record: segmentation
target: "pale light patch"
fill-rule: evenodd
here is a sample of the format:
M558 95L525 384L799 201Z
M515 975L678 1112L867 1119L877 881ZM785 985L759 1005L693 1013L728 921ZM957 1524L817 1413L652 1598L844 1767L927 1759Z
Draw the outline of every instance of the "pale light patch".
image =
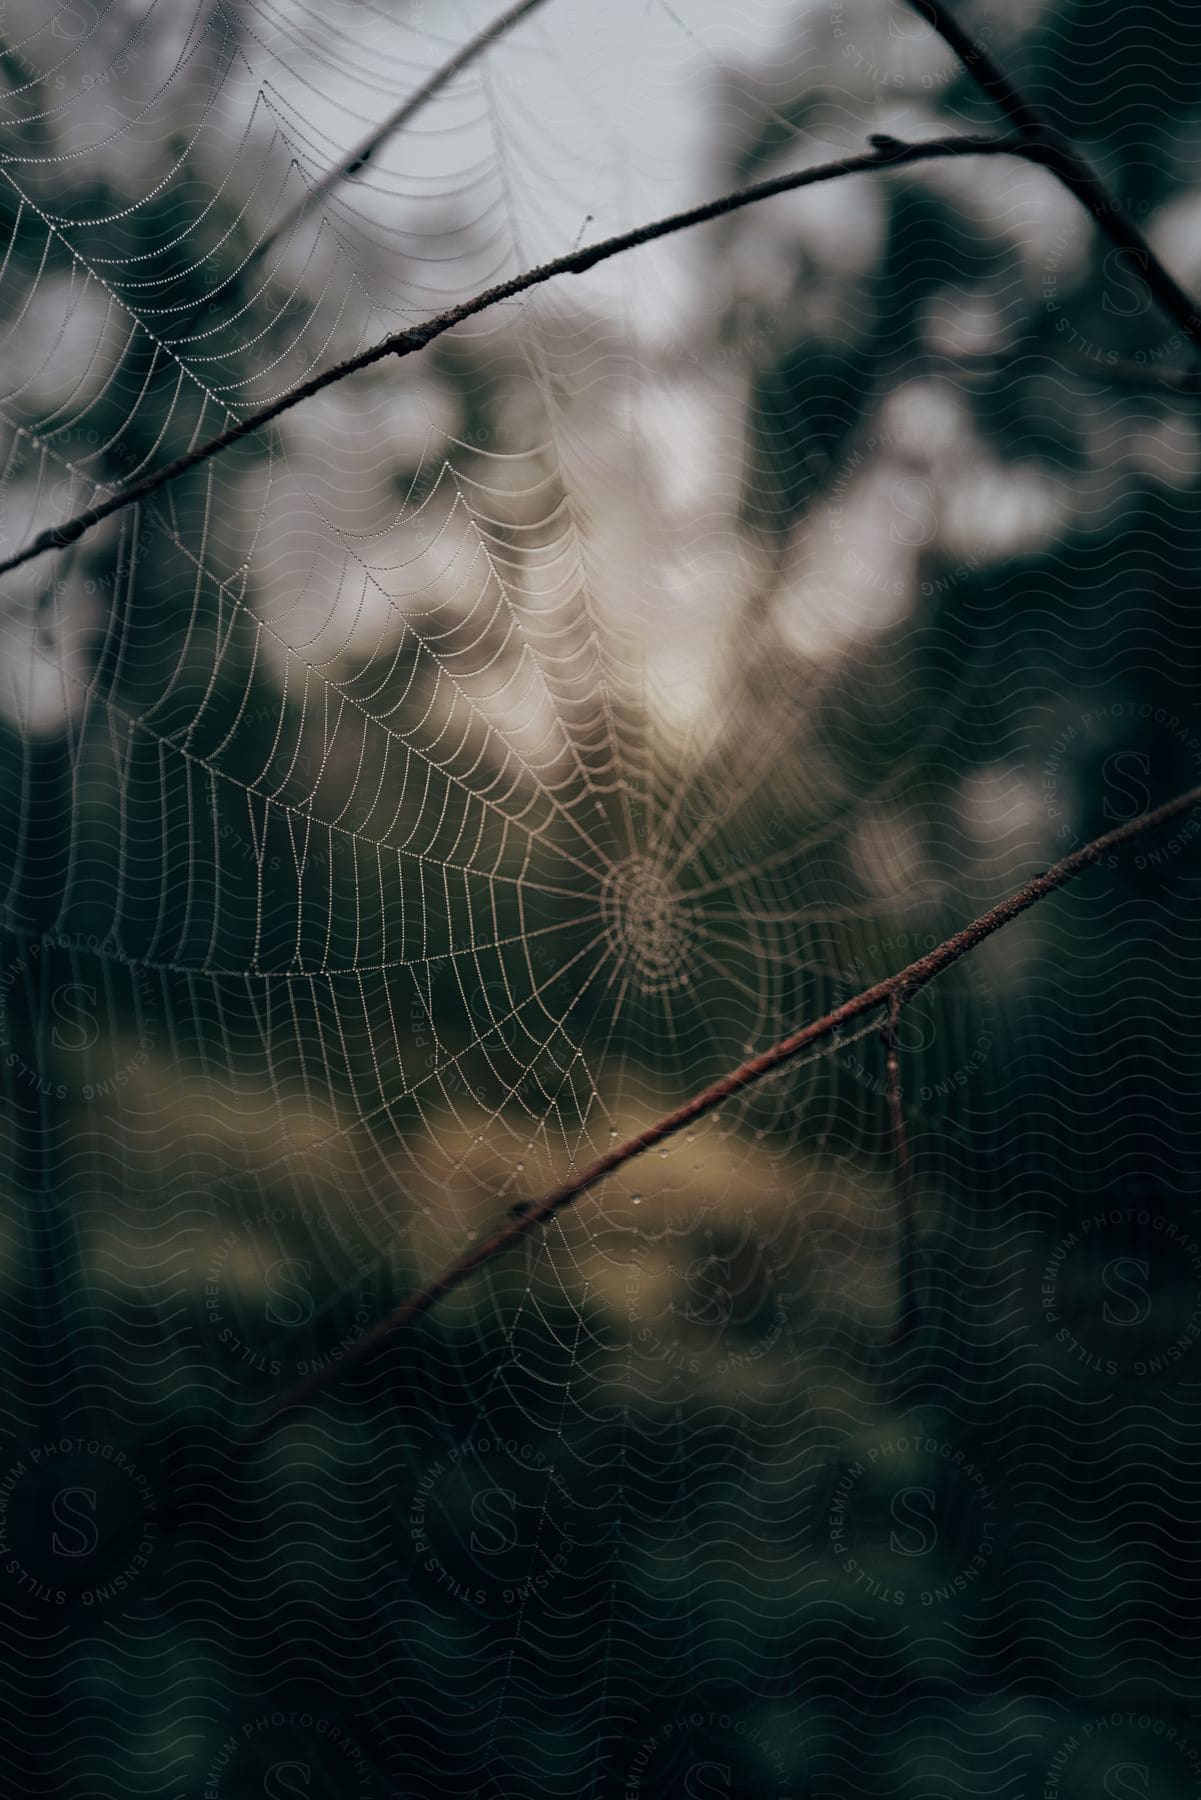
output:
M742 378L720 371L682 378L668 385L648 385L639 400L638 427L645 444L657 501L668 517L680 521L698 517L715 524L714 514L731 518L732 477L743 454L738 430L746 386Z
M961 453L973 434L970 419L961 397L944 383L918 379L904 383L890 394L880 409L879 423L873 435L878 440L884 437L894 438L900 446L918 458L931 462L952 452Z
M948 356L977 356L1002 349L1010 339L1010 333L995 303L986 295L979 293L964 293L948 288L933 296L926 310L923 334L927 345L935 353Z
M46 421L45 429L52 433L60 408L85 435L88 427L87 409L114 373L131 328L128 316L116 306L99 282L78 273L46 272L41 276L35 301L23 310L16 324L4 337L5 368L15 379L5 398L10 401L20 396L21 412ZM100 444L99 436L93 429L92 442L81 450L73 441L72 453L78 460Z
M1174 275L1188 287L1194 287L1201 274L1201 191L1193 188L1159 205L1150 224L1144 224L1144 232L1153 249L1163 260Z
M91 640L100 620L103 596L95 581L82 573L78 556L51 563L30 562L7 575L0 619L0 714L31 736L53 736L83 711L92 662ZM67 516L91 498L91 490L51 463L42 468L45 479L39 483L33 474L22 475L0 498L1 542L7 550ZM107 521L96 534L100 542L114 534L115 522Z
M23 735L35 737L54 737L80 714L84 702L88 668L81 650L56 642L28 608L18 617L9 612L0 625L0 713L17 725Z
M961 781L961 816L967 828L983 849L998 849L1040 826L1044 816L1040 790L1020 769L1000 763L981 764Z
M893 512L888 474L876 468L849 493L836 518L826 509L809 530L803 561L785 590L777 614L784 641L812 662L835 663L855 644L878 634L907 617L912 597L916 550L892 542Z
M1196 428L1191 421L1180 417L1165 417L1134 432L1128 441L1128 456L1132 466L1164 485L1179 489L1195 486L1201 466L1201 441Z
M872 810L854 832L849 842L852 864L865 887L883 900L897 901L912 897L915 890L922 884L924 860L920 840L902 812Z
M770 202L770 209L757 223L753 236L773 236L824 271L845 280L866 274L878 263L887 223L887 201L874 174L823 182ZM790 157L781 170L811 168L830 161L828 147L811 143L804 153Z
M943 546L951 556L990 562L1046 548L1060 535L1069 516L1068 498L1044 467L1031 465L1003 466L982 455L959 475L948 480L940 503Z
M995 887L997 898L1030 876L1034 858L1047 855L1046 835L1048 818L1041 783L1020 767L999 763L984 764L963 777L960 784L959 818L971 839L971 866ZM1046 947L1042 927L1030 913L1012 922L1005 930L983 941L972 954L985 984L1001 993L1023 982Z

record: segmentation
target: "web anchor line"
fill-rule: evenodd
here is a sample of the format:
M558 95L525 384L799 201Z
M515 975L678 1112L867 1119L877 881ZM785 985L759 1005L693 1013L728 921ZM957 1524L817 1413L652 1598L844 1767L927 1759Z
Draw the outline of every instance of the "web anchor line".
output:
M900 1342L909 1336L918 1323L915 1264L917 1227L913 1188L913 1172L903 1106L900 1061L899 1024L907 993L900 985L889 996L886 1022L881 1032L885 1055L888 1120L894 1157L898 1223L897 1274L898 1307L893 1332L894 1341Z
M1104 857L1145 833L1156 831L1201 807L1201 784L1089 842L1028 881L926 954L751 1058L520 1211L511 1208L505 1223L488 1238L464 1251L430 1282L417 1290L355 1342L341 1359L298 1383L274 1403L255 1436L273 1428L280 1419L308 1405L406 1325L416 1321L484 1265L616 1171L700 1119L865 1014L885 1006L889 1009L885 1032L893 1037L902 1004L977 946ZM895 1129L900 1096L899 1063L895 1086L890 1077L890 1110ZM908 1181L908 1150L905 1144L905 1176Z
M272 245L291 233L341 181L359 176L385 144L408 124L424 106L493 44L529 15L545 4L547 0L518 0L437 68L382 124L375 128L322 177L286 217L255 249L254 259L261 259Z
M432 99L529 14L546 4L546 0L520 0L444 61L386 119L334 165L314 185L267 234L256 242L240 268L243 283L251 270L262 264L272 249L282 241L291 239L295 232L339 185L360 175L378 155L379 151L414 119ZM204 305L201 301L175 330L192 324Z

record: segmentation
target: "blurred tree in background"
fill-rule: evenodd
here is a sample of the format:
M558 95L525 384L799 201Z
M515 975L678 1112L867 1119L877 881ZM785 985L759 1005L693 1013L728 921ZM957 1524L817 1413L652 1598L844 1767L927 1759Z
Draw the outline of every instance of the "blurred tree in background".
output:
M1194 1612L1201 1239L1195 1204L1199 873L1190 825L1105 864L950 971L903 1014L901 1061L920 1233L907 1297L878 1025L764 1084L605 1185L268 1438L251 1438L266 1401L350 1347L400 1296L500 1218L741 1059L919 955L1034 869L1201 778L1195 505L1201 454L1187 349L1124 257L1043 170L992 158L858 177L776 200L489 313L417 357L358 376L5 583L0 703L5 899L0 1021L6 1096L0 1591L11 1645L4 1741L20 1790L82 1795L786 1795L823 1800L1201 1792ZM987 101L900 1L682 10L550 1L308 214L304 192L480 23L446 7L62 6L11 3L2 12L4 553L346 354L571 244L890 134L995 128ZM1014 77L1073 137L1182 282L1201 292L1195 8L963 7Z

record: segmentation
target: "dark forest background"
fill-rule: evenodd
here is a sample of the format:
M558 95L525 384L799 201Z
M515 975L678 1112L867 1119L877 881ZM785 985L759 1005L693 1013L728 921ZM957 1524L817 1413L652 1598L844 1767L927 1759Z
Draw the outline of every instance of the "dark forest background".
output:
M509 1209L783 1032L909 960L1064 851L1201 779L1197 381L1140 277L1038 169L992 160L863 178L758 207L681 241L679 326L638 336L635 295L568 282L339 390L340 406L267 433L4 584L0 708L3 1440L0 1478L3 1740L16 1791L77 1795L776 1796L826 1800L1201 1794L1197 1653L1201 1287L1197 1112L1201 862L1188 825L1100 866L951 972L905 1015L901 1058L920 1232L907 1291L878 1032L774 1079L568 1212L264 1442L250 1436L263 1407ZM250 110L243 64L265 75L257 7L124 14L77 3L52 18L2 9L4 550L360 343L518 267L533 178L504 209L505 138L449 192L416 176L438 104L379 189L413 202L390 236L352 181L275 248L255 249L331 159L299 118ZM698 199L888 132L994 128L990 107L903 6L846 6L708 56L703 16L680 16L678 47L710 110ZM1095 165L1180 279L1200 291L1201 20L1195 7L1079 4L961 11ZM409 82L484 21L429 3L396 53ZM354 70L356 11L295 16L304 69ZM462 82L472 120L525 68L515 38ZM672 514L663 496L673 457L709 484ZM549 0L526 51L553 68L561 22Z

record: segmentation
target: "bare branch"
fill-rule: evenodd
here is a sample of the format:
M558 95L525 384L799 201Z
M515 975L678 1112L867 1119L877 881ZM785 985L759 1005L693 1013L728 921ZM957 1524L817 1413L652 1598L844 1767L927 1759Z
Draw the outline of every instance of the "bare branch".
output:
M297 1408L307 1405L401 1328L417 1319L484 1265L609 1176L869 1012L887 1005L892 1036L901 1004L978 945L1105 856L1146 832L1157 830L1201 806L1200 785L1090 842L1037 876L921 958L851 998L821 1018L793 1032L566 1180L537 1202L509 1214L506 1222L492 1235L462 1253L430 1283L414 1292L393 1312L355 1342L341 1360L322 1369L281 1397L265 1418L264 1430ZM894 1093L899 1108L899 1079Z
M949 157L1027 153L1020 139L972 137L957 134L914 144L902 144L893 139L879 139L870 150L809 169L768 179L748 188L636 228L514 276L415 326L391 335L357 355L311 377L262 408L135 483L39 535L0 563L0 576L54 550L72 544L105 519L145 499L213 457L255 433L307 399L355 373L393 356L401 358L419 351L461 323L561 275L584 273L599 263L637 247L734 212L774 196L844 176L916 164Z
M1151 292L1197 348L1201 348L1201 314L1073 147L1020 96L1006 74L960 26L941 0L909 0L952 47L1017 129L1017 136L999 138L952 135L909 145L883 133L871 137L870 150L806 170L766 180L746 189L623 233L515 276L304 381L274 401L136 483L40 534L0 564L0 575L76 541L104 519L139 502L333 384L388 357L412 355L464 321L566 273L582 274L605 259L778 195L840 177L950 157L1014 154L1046 167L1080 199L1115 244L1135 257ZM459 67L477 50L475 40L460 54Z
M1192 301L1159 261L1137 227L1123 218L1117 204L1072 147L1019 96L1006 75L959 26L939 0L910 0L948 42L1015 125L1019 135L999 138L954 134L911 145L883 133L871 136L869 150L817 167L777 177L602 241L517 275L314 376L142 480L40 534L0 564L0 576L79 539L102 520L141 501L324 389L386 358L411 355L466 320L566 273L578 274L631 249L731 213L777 195L849 175L955 157L1014 154L1047 167L1081 200L1116 245L1136 257L1150 291L1200 349L1201 321ZM474 44L461 53L460 68Z
M1201 349L1201 316L1194 302L1161 262L1137 226L1125 216L1120 205L1060 130L1020 94L1009 76L981 45L963 28L943 0L910 0L910 4L943 38L1023 140L1027 157L1046 166L1085 206L1114 245L1133 257L1151 293L1166 313L1175 320L1195 348Z

